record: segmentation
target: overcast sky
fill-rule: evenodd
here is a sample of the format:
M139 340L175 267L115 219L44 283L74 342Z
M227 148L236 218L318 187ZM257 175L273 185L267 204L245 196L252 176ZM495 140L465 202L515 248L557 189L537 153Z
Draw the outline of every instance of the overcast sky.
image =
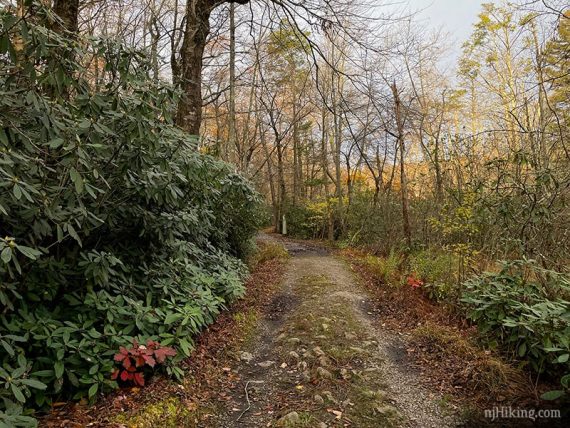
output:
M493 2L492 0L407 0L410 10L415 11L420 10L420 20L432 28L442 28L450 34L453 51L451 61L455 60L460 53L463 42L468 39L472 32L473 25L476 21L477 17L481 10L481 4Z

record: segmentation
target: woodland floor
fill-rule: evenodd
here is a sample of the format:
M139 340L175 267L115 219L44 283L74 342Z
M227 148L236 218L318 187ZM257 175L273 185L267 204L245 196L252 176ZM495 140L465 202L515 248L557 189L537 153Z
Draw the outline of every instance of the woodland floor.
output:
M378 296L373 296L362 277L356 274L350 261L334 255L327 249L310 243L288 240L264 234L259 239L273 242L277 240L285 246L291 257L287 262L270 261L253 272L254 283L248 290L248 297L220 319L201 338L187 368L189 374L183 386L159 377L146 388L120 392L104 399L95 407L67 406L44 420L46 426L183 427L416 427L420 428L464 426L484 426L481 420L475 421L462 402L446 392L458 387L450 385L448 389L429 381L438 372L429 370L430 362L426 357L427 373L415 360L414 347L423 346L410 342L409 334L402 334L378 304ZM465 369L443 359L430 364L442 366L442 377Z

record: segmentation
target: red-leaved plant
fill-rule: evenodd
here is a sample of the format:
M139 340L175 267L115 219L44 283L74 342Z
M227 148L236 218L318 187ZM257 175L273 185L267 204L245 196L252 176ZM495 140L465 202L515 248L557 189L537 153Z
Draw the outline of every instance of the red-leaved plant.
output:
M413 288L415 289L421 287L423 284L424 286L424 281L423 281L415 276L415 274L412 274L407 277L407 284Z
M119 379L124 382L131 382L139 386L144 386L145 382L144 371L148 368L154 368L157 363L164 363L168 357L172 357L176 355L174 348L161 346L160 343L150 340L148 340L146 345L139 345L135 338L131 348L120 347L120 352L113 357L116 362L120 363L121 367L115 369L110 377L114 380Z

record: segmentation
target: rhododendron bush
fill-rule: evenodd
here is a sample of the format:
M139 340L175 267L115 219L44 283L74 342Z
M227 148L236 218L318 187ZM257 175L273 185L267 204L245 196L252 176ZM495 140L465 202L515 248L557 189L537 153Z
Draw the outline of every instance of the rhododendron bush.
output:
M242 295L245 266L240 259L256 227L257 194L246 181L225 164L197 152L193 138L174 127L172 118L176 105L176 92L149 77L150 65L144 55L108 40L71 41L45 28L42 5L38 2L33 20L19 20L8 8L0 9L0 183L0 305L0 425L14 426L33 423L28 414L30 409L49 405L54 398L89 398L118 386L117 379L141 385L148 370L161 369L172 375L182 375L177 364L192 351L192 338L229 303ZM105 67L99 71L96 89L91 69L83 68L84 60L96 56Z

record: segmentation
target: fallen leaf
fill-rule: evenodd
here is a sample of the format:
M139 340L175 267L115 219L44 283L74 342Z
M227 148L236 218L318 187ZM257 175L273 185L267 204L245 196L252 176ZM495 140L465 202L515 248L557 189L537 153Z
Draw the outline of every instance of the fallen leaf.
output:
M342 418L342 414L344 414L340 411L337 411L333 410L332 413L337 417L335 418L340 419Z

